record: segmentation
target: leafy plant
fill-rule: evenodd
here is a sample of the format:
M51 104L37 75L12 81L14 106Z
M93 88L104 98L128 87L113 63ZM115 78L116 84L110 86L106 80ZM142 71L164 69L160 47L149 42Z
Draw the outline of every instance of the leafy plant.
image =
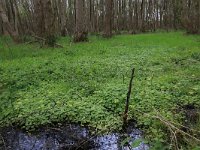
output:
M162 33L133 35L126 35L116 36L112 39L106 40L92 36L89 43L72 44L68 37L59 39L59 42L66 48L60 49L42 48L41 50L37 44L29 45L25 44L15 45L7 38L3 37L0 38L0 127L12 125L13 124L28 129L26 130L35 129L43 125L50 125L62 122L75 122L105 131L120 130L122 125L122 113L123 113L130 75L131 68L135 67L136 71L134 81L129 110L129 119L133 119L137 121L137 126L142 128L145 134L145 137L153 147L161 148L169 143L170 131L159 121L143 114L151 116L155 115L155 110L170 121L181 124L185 124L186 117L183 106L192 104L196 108L200 109L200 93L199 78L200 74L199 50L198 36L183 36L181 32L173 32L171 33ZM181 146L192 148L198 143L184 145L180 141ZM194 126L198 130L199 124Z

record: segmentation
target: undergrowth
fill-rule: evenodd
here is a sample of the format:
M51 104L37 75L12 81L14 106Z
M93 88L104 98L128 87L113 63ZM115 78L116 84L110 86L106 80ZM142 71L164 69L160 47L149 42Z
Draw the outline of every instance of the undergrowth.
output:
M120 130L122 126L122 118L131 70L134 67L136 71L131 99L129 114L129 119L133 119L137 121L137 125L143 129L145 134L145 138L157 146L161 143L171 146L169 143L169 131L160 121L149 117L155 115L155 110L169 120L178 123L185 124L184 106L192 105L198 110L200 106L200 37L196 35L194 36L185 35L180 32L174 32L170 33L163 33L132 35L124 35L116 36L109 40L94 36L90 37L90 42L77 44L71 43L69 38L60 38L59 43L65 46L59 49L47 48L40 49L40 46L36 44L28 44L14 45L8 37L0 37L0 126L5 126L16 125L29 130L33 130L42 125L49 125L61 122L71 121L106 131ZM183 148L194 148L199 144L191 142L188 144L183 144ZM200 122L195 126L199 127ZM146 117L144 113L148 114Z

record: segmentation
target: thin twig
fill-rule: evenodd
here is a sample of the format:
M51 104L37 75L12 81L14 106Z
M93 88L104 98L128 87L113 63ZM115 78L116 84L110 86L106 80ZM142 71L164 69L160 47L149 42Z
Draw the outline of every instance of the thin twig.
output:
M184 128L188 129L188 130L200 133L200 131L190 128L180 124L176 123L172 121L170 121L170 123ZM156 114L160 114L158 112L154 107L154 111L158 113Z
M197 138L185 132L174 125L169 121L167 120L157 112L157 119L160 119L161 121L161 119L168 123L169 125L181 133L188 136L189 137L190 137L199 142L200 142L200 139Z
M187 136L193 139L199 143L200 143L200 139L197 138L193 136L188 133L185 132L177 127L173 124L158 113L158 111L156 111L157 113L156 117L155 115L150 115L139 110L138 109L139 112L146 116L156 119L160 120L162 123L166 125L166 126L171 128L173 132L170 132L173 133L174 131L175 135L174 133L173 136L177 135L175 134L179 132L180 133L183 135ZM175 142L177 142L176 140Z
M171 121L162 120L164 119L159 116L153 116L151 117L156 118L160 120L161 121L166 123L166 121L168 125L172 127L172 128L176 130L182 134L187 136L195 140L200 143L200 139L197 138L183 131L174 125L169 122Z

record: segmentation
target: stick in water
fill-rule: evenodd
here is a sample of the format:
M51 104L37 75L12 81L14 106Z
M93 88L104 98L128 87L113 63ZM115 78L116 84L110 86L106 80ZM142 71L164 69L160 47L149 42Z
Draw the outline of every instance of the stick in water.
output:
M135 72L135 68L133 68L132 71L131 77L129 85L129 89L128 90L126 102L125 109L123 117L123 126L125 127L127 123L128 113L129 107L129 103L132 89L132 85L134 77Z

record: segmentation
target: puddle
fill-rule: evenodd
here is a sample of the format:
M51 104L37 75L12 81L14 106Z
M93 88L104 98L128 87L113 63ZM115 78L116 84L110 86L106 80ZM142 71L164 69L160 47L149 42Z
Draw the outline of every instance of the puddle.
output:
M99 136L91 135L87 129L74 124L70 124L60 128L53 128L43 129L33 134L27 133L21 130L10 128L5 129L1 134L5 142L1 142L0 150L128 150L131 148L127 146L121 146L121 142L125 139L124 134L120 133L113 133ZM129 127L126 134L130 139L130 144L136 140L142 138L142 132L137 129L131 129ZM142 142L138 147L131 149L134 150L147 150L149 149L148 145L147 145Z

